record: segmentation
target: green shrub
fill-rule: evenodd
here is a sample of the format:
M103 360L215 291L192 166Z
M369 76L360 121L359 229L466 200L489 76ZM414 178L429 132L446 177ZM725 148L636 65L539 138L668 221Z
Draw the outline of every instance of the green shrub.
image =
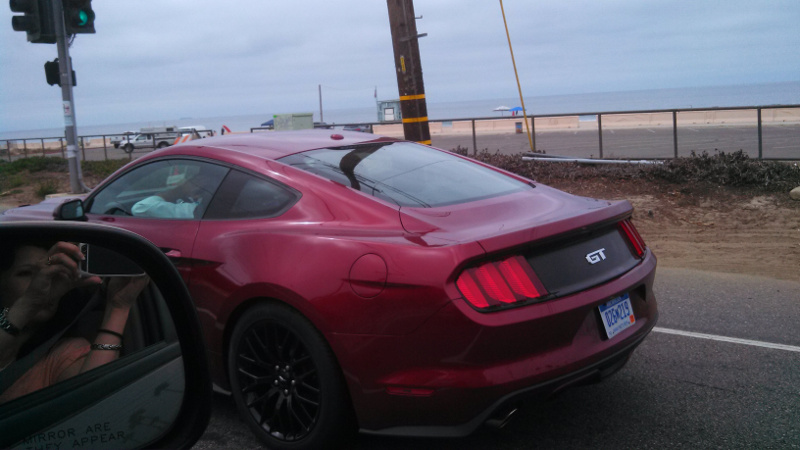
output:
M667 161L662 165L650 167L645 174L648 179L661 179L674 183L695 183L704 182L722 186L747 187L753 187L771 191L782 190L800 185L800 168L796 165L773 161L753 160L741 150L733 153L720 152L710 156L706 151L699 155L693 152L690 157L671 160Z
M43 182L38 183L36 191L36 195L42 198L44 198L48 195L58 192L59 187L58 183L54 180L48 180Z
M493 154L485 150L471 158L546 184L555 180L574 180L603 178L617 180L665 181L673 184L694 185L707 185L753 188L760 190L774 192L791 189L800 185L800 167L796 164L751 159L743 150L732 153L719 152L713 155L704 152L699 155L693 152L690 156L665 161L661 164L629 164L595 165L575 163L528 161L522 159L522 154L514 155ZM467 156L467 150L460 147L453 151Z
M37 156L35 157L23 158L10 162L5 162L0 165L0 174L11 174L20 173L26 171L30 173L47 171L48 172L68 172L67 160L57 157L45 157Z
M105 178L129 162L127 159L115 159L111 160L91 161L84 161L81 163L82 171L85 175L90 175L95 176L101 179Z
M3 176L0 180L0 193L5 191L23 186L27 183L25 177L21 174L11 174L13 175Z
M12 162L0 161L0 174L9 175L26 172L30 173L41 172L69 172L68 160L58 157L44 157L38 156L18 159ZM115 160L87 161L81 161L81 168L83 173L103 178L109 175L130 161L126 159L117 159Z

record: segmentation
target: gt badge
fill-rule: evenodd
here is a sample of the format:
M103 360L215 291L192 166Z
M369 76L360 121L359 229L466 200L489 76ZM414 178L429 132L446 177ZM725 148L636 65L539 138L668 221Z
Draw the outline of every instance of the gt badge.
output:
M585 258L589 263L593 265L602 261L606 259L604 252L606 248L601 248L586 255Z

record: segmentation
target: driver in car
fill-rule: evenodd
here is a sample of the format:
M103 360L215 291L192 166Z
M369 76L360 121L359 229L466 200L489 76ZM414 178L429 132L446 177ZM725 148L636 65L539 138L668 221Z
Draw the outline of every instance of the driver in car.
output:
M210 196L209 186L211 179L207 176L199 174L153 196L147 197L133 205L131 212L134 216L174 219L190 219L195 217L195 211L204 196Z

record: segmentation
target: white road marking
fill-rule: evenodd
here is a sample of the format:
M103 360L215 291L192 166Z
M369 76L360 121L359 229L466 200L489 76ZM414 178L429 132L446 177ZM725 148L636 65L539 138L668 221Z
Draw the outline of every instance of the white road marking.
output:
M796 352L800 353L800 347L788 345L772 343L715 335L677 330L658 327L654 327L652 331L663 333L695 338L712 340L724 342L768 348Z

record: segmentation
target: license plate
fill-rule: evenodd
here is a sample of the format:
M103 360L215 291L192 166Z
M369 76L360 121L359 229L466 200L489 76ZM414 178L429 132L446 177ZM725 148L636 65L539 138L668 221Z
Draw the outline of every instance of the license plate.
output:
M599 306L600 315L605 328L606 333L609 339L631 326L635 323L635 318L629 296L627 293L619 297L613 299L607 303Z

